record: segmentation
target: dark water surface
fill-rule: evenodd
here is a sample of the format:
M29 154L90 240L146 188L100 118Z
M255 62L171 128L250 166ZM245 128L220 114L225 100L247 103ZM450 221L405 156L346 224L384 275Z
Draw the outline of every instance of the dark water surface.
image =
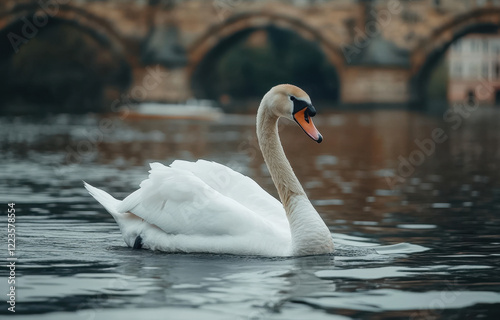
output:
M82 179L121 198L134 191L147 175L149 161L158 161L168 164L175 159L195 160L201 158L218 161L253 178L272 194L276 193L255 141L254 116L229 116L217 122L177 120L136 120L97 116L58 116L42 119L0 118L0 204L3 216L0 228L2 261L7 259L7 203L16 202L16 315L23 314L25 319L442 319L500 319L500 178L500 109L479 109L469 115L451 114L446 118L399 111L385 111L319 115L314 120L325 139L322 144L315 144L293 124L282 124L280 129L283 144L292 165L314 204L332 231L337 247L336 255L279 259L202 254L168 254L127 248L113 219L82 187ZM8 269L0 269L1 315L7 315Z

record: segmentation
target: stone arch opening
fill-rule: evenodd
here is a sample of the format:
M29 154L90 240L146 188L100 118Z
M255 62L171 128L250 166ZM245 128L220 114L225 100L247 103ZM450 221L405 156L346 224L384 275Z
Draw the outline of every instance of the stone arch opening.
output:
M42 21L37 11L23 12L13 15L14 17L0 32L0 45L3 49L0 53L0 93L3 97L0 107L0 112L7 113L41 114L49 112L81 113L91 111L108 111L112 101L128 88L131 82L131 68L116 41L99 30L80 23L79 19L65 19L65 11L60 10L58 15L51 16L46 14Z
M470 34L498 34L500 25L500 10L496 9L480 9L462 16L457 17L436 30L429 38L422 42L412 54L412 70L413 76L410 83L411 97L411 102L414 108L424 109L428 107L429 102L427 97L429 80L432 73L445 56L450 46L460 39Z
M337 49L328 46L321 36L308 27L290 27L289 22L281 23L279 19L273 20L268 17L245 16L230 20L214 30L209 30L209 34L193 45L189 51L189 60L188 73L192 89L196 97L223 100L228 97L249 100L260 99L270 86L284 82L297 84L309 93L315 101L322 100L330 104L338 102L340 93L340 73L343 67L343 58Z

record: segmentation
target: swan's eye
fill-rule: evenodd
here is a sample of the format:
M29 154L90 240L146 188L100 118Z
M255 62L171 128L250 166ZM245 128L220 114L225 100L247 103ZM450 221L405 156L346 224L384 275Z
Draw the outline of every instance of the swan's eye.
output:
M294 96L290 96L290 100L292 101L296 101L297 100Z

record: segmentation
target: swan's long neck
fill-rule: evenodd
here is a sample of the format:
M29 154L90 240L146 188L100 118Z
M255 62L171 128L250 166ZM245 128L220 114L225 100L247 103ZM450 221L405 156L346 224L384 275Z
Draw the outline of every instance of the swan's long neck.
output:
M330 253L333 252L333 244L330 232L319 215L310 202L306 194L299 181L295 175L282 147L278 133L278 123L279 117L274 114L266 104L266 99L264 99L259 108L257 116L257 136L262 153L287 215L290 226L292 238L292 254L297 255L304 255Z
M257 127L257 135L260 147L265 161L269 169L272 178L282 202L285 207L289 206L291 200L298 197L307 198L306 194L294 173L292 168L284 152L278 133L278 117L272 114L264 108L259 108Z

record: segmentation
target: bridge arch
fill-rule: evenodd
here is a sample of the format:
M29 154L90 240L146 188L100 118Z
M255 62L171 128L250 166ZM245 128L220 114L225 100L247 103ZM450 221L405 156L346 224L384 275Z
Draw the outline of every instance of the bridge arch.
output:
M420 42L416 47L411 54L411 65L412 77L410 81L410 91L411 95L410 100L413 105L422 107L425 103L426 89L426 83L429 78L431 72L439 61L454 42L468 34L473 33L497 33L500 27L500 8L480 8L455 17L438 28L433 31L430 36Z
M324 56L326 61L334 68L337 74L339 84L341 84L341 78L345 65L345 60L341 48L336 45L329 42L322 33L295 17L278 13L262 11L248 12L233 15L224 21L210 28L191 45L188 49L188 59L187 74L188 82L192 84L195 72L205 58L218 46L232 37L239 34L250 33L254 31L272 28L288 31L308 42L315 44ZM340 88L338 88L338 94L340 94Z
M99 61L99 57L93 56L79 59L80 64L99 62L98 70L95 74L104 75L102 82L97 80L94 89L99 91L103 100L98 100L104 103L126 91L130 85L132 79L131 66L134 62L127 58L126 51L126 46L116 31L104 20L82 9L63 4L47 9L35 4L17 4L10 11L0 13L0 64L0 68L4 74L13 74L14 69L11 68L13 59L33 60L34 56L25 52L20 55L16 54L23 51L23 46L29 46L31 41L43 39L52 30L62 27L70 27L83 36L93 40L91 42L107 52L107 60L103 61ZM110 90L115 92L112 97L106 95ZM33 91L40 95L40 89ZM42 91L51 91L44 87ZM91 64L90 69L97 66ZM14 95L16 90L10 90ZM86 75L93 75L91 71ZM98 107L104 108L107 106L103 105ZM100 110L95 107L91 110ZM28 93L25 98L30 98ZM113 62L107 65L107 61ZM90 99L87 105L91 105ZM44 61L39 62L43 65Z
M83 9L66 4L59 4L51 8L43 8L37 3L29 4L17 4L10 11L0 13L0 30L13 32L17 31L16 35L23 37L30 40L31 36L23 35L22 30L15 29L16 23L22 21L26 25L26 19L29 20L36 16L37 17L37 24L30 21L38 31L42 30L51 19L59 19L77 26L86 32L90 34L101 43L107 45L117 53L123 54L126 46L123 40L109 22ZM13 50L12 46L9 44L8 48ZM6 54L4 49L3 49L1 54Z

